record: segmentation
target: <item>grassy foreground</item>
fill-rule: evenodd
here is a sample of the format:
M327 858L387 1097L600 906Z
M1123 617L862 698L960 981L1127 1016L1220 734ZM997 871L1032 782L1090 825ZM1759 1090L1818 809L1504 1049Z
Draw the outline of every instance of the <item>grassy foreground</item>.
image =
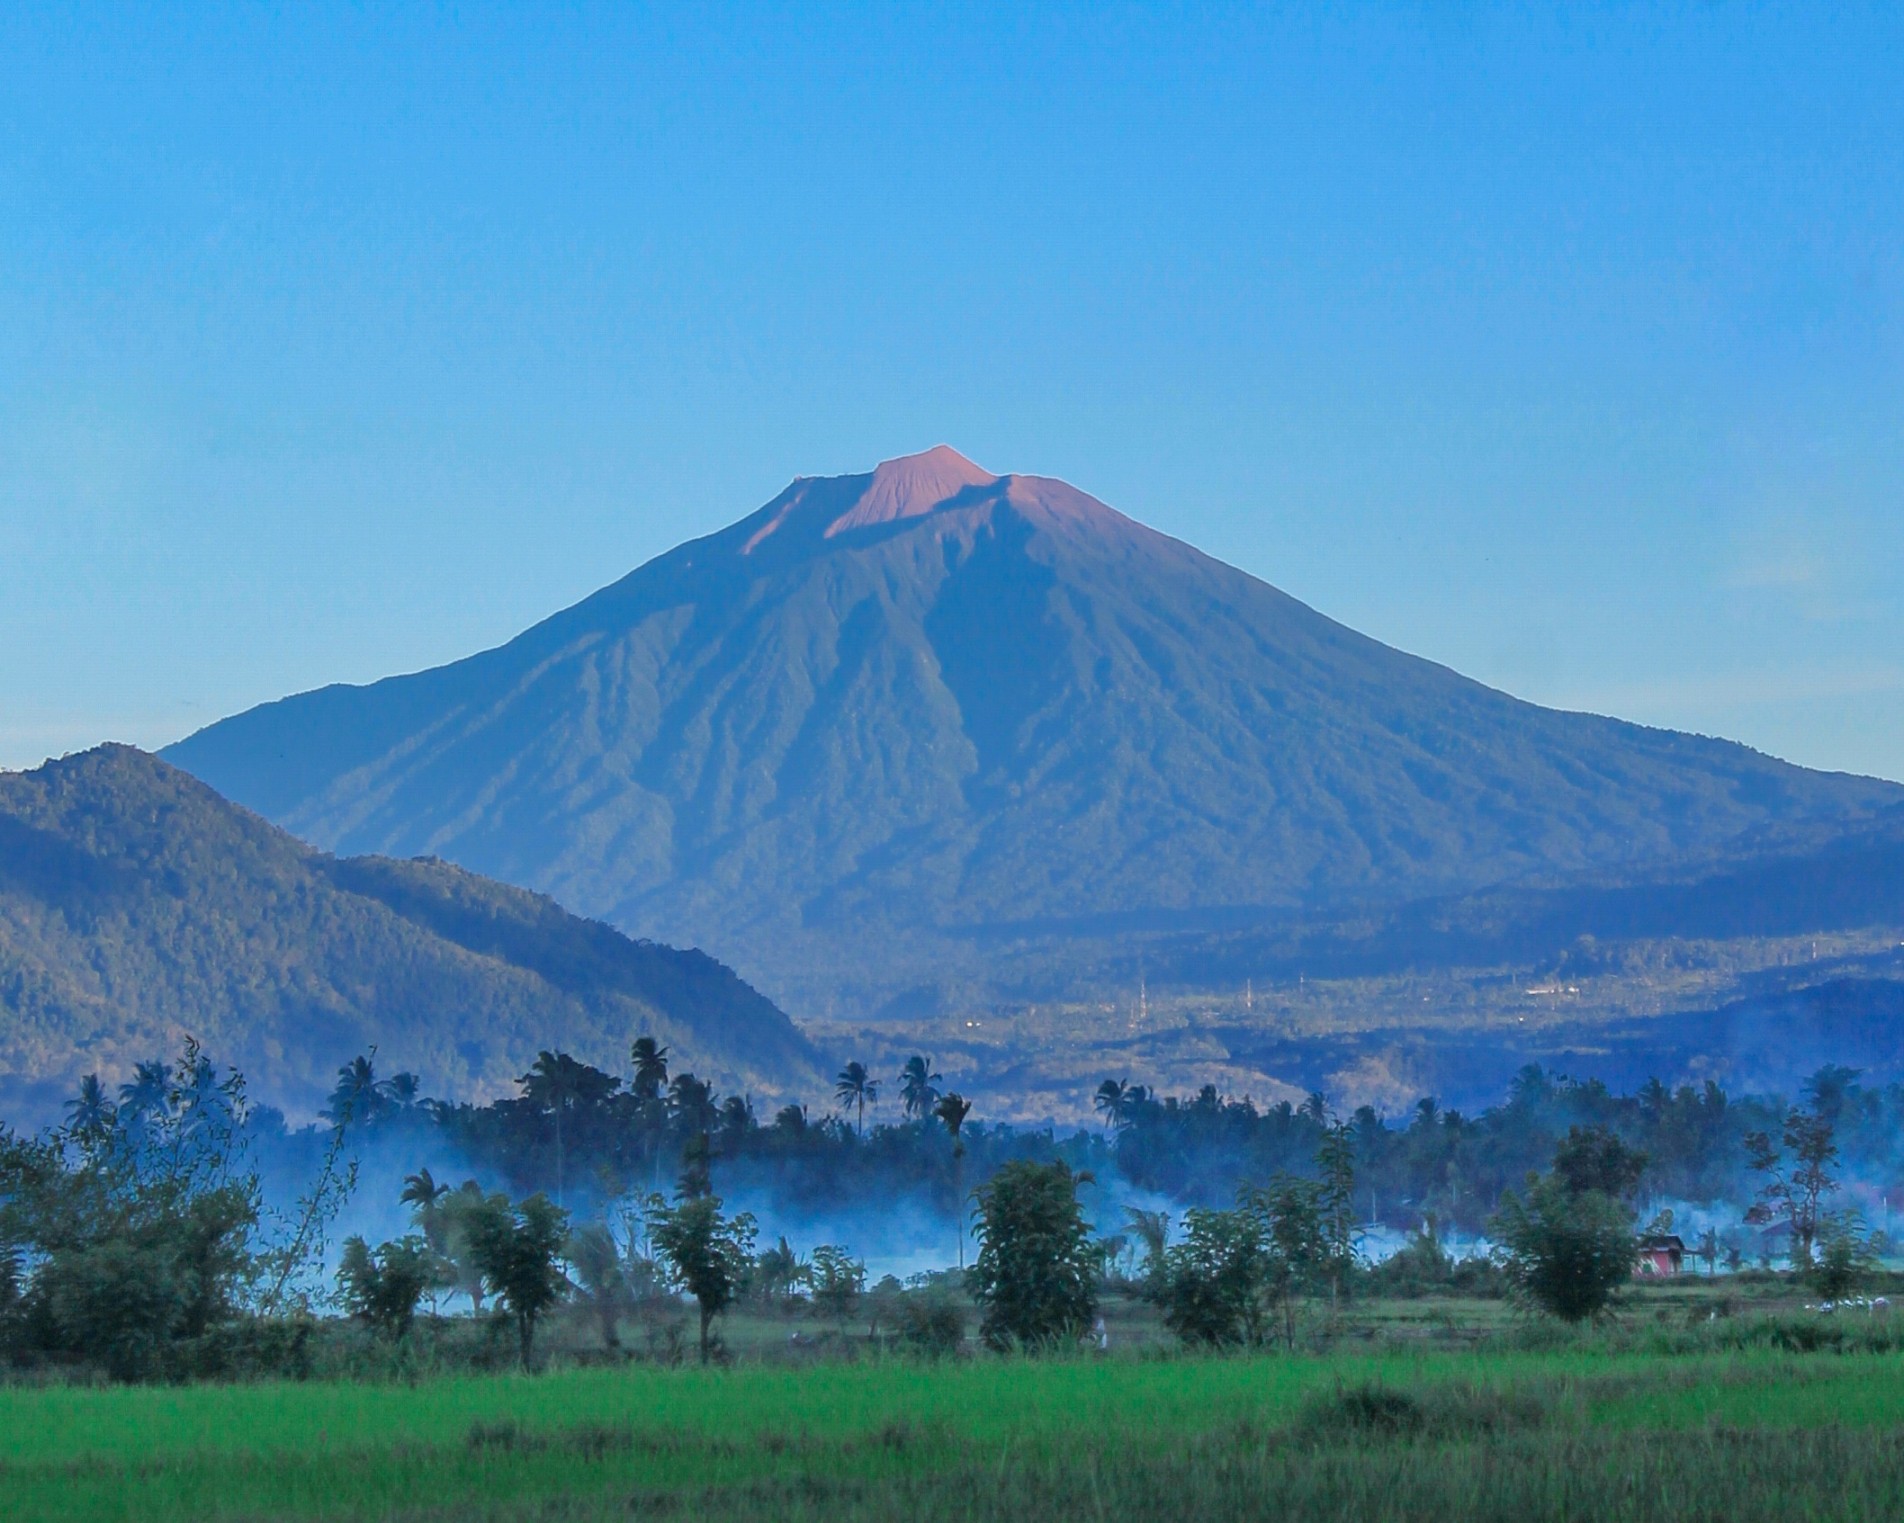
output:
M1743 1351L1675 1356L1587 1348L1559 1351L920 1364L891 1360L791 1368L565 1370L541 1377L448 1377L417 1384L344 1382L172 1388L11 1388L0 1390L0 1517L11 1519L580 1519L633 1517L1095 1520L1160 1512L1195 1518L1418 1518L1430 1512L1479 1519L1893 1518L1904 1515L1904 1354Z

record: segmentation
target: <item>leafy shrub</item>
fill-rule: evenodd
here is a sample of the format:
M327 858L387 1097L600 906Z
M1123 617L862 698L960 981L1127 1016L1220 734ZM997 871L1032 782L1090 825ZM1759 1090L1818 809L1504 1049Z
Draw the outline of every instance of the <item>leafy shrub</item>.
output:
M911 1350L932 1357L944 1357L957 1353L965 1338L965 1312L950 1294L929 1290L908 1292L899 1302L897 1316L901 1342Z
M1502 1267L1513 1290L1527 1301L1564 1321L1579 1322L1601 1314L1631 1277L1638 1249L1630 1211L1618 1200L1597 1189L1573 1192L1559 1175L1548 1175L1532 1183L1524 1199L1509 1191L1491 1225L1502 1256Z
M1192 1210L1186 1214L1184 1239L1165 1251L1150 1281L1149 1296L1160 1306L1165 1324L1184 1342L1211 1346L1261 1342L1266 1313L1263 1297L1269 1251L1255 1216L1241 1211Z

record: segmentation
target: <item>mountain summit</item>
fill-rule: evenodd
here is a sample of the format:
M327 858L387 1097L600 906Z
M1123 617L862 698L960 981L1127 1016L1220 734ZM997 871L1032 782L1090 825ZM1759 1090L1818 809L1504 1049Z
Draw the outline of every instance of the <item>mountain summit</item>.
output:
M1525 875L1619 866L1712 848L1768 824L1849 821L1904 796L1894 785L1792 767L1738 745L1533 706L1357 634L1250 576L1137 523L1060 480L988 472L944 445L852 476L802 479L731 527L673 550L503 646L429 672L289 697L212 726L167 751L167 758L316 844L335 851L434 855L533 888L639 935L706 946L772 987L839 988L886 962L923 964L976 932L1186 924L1214 914L1290 910L1474 889Z

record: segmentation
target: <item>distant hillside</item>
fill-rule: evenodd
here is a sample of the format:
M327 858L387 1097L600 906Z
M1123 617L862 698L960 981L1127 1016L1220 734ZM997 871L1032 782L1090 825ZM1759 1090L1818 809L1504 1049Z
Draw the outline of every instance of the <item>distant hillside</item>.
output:
M775 990L802 989L811 1009L970 958L969 936L1084 935L1466 893L1523 877L1656 862L1707 849L1772 824L1849 821L1904 799L1897 785L1795 768L1735 744L1536 707L1354 633L1260 581L1139 524L1059 480L993 475L943 447L857 476L802 480L730 529L680 547L502 647L430 672L288 698L211 726L165 754L308 840L337 851L440 855L645 935L711 946Z
M120 1075L135 1061L173 1050L185 1033L248 1072L255 1093L303 1109L326 1092L337 1065L375 1044L380 1068L419 1070L434 1092L478 1093L502 1087L548 1045L620 1070L633 1037L648 1031L673 1047L678 1062L731 1087L775 1093L814 1076L815 1056L783 1013L725 967L701 953L630 940L605 925L573 917L549 900L436 861L329 858L226 800L187 774L132 748L108 746L25 773L0 774L0 1096L39 1092L93 1069Z
M1584 881L1517 885L1349 916L1152 939L1140 951L1150 977L1160 983L1210 988L1240 984L1245 978L1360 977L1414 970L1508 966L1592 971L1595 944L1678 938L1722 942L1872 928L1904 929L1904 808L1892 808L1854 826L1778 832L1740 840L1733 849L1618 875L1593 875ZM1134 966L1135 947L1119 955Z

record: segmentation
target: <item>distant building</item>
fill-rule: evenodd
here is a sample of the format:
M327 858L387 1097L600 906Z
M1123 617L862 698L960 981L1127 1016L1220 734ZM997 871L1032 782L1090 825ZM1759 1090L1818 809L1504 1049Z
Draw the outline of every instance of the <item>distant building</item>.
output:
M1682 1272L1685 1250L1681 1237L1668 1234L1650 1234L1640 1237L1635 1272L1636 1277L1644 1278L1677 1276Z

